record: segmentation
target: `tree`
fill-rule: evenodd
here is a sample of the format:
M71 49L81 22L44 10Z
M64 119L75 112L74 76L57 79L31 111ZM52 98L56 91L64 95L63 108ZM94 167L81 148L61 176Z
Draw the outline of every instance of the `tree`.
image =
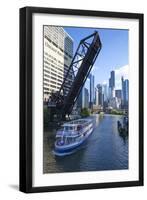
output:
M81 111L80 115L83 117L88 117L90 114L89 110L87 109L89 108L82 108Z

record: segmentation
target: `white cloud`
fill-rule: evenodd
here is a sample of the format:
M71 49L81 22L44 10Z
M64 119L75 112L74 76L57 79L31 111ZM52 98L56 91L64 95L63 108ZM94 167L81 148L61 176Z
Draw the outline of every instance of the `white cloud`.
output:
M108 80L104 80L102 84L104 84L102 85L108 84Z
M128 75L129 67L130 66L126 65L122 67L120 67L120 68L115 70L115 75L118 76L122 76L126 79L128 79Z
M120 67L120 68L115 70L115 85L116 89L121 89L121 78L123 75L124 79L129 79L129 67L130 66L126 65L122 67Z

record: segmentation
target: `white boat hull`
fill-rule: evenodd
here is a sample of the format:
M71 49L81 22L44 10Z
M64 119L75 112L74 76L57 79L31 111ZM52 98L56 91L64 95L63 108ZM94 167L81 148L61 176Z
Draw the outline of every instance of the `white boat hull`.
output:
M55 149L53 153L58 156L63 156L71 154L78 150L81 145L83 145L83 143L85 143L88 138L92 133L93 131L93 127L91 127L91 129L86 132L85 136L83 136L83 137L80 141L67 145L60 146L56 144L55 145Z

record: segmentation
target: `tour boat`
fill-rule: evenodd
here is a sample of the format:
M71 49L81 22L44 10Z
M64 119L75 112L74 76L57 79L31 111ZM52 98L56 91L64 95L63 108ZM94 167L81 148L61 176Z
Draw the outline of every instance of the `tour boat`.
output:
M55 146L54 153L55 155L60 156L68 155L74 153L86 140L91 134L93 130L94 126L93 125L93 120L88 118L89 119L84 118L86 119L80 119L71 121L63 124L59 130L57 131L56 136Z

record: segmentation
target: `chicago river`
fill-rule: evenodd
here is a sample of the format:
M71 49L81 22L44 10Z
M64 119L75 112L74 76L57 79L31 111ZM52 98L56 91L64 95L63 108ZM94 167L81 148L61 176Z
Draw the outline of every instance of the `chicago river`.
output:
M54 129L51 131L44 131L44 141L43 152L44 154L43 159L43 173L56 173L71 172L92 171L111 170L115 170L128 169L128 136L123 134L119 134L117 127L117 120L122 121L124 116L118 115L110 115L104 114L104 116L100 116L96 114L92 116L95 122L95 127L92 134L88 139L86 143L78 150L73 154L67 156L59 157L54 156L52 152L54 148L56 129Z

